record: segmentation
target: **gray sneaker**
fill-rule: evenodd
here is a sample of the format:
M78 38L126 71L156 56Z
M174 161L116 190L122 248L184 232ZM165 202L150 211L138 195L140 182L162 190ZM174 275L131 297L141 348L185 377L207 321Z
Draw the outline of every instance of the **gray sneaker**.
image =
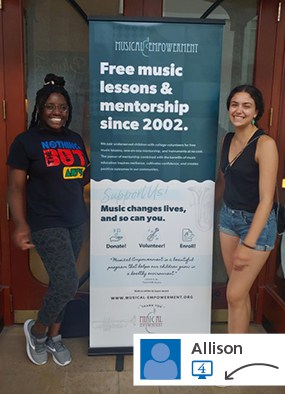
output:
M56 335L58 336L47 338L46 343L47 351L52 354L52 355L54 362L61 366L65 366L69 364L72 360L70 351L66 348L62 341L62 339L61 335Z
M29 358L34 364L39 365L43 365L47 363L48 357L46 346L46 337L42 338L37 338L31 333L31 329L35 322L34 320L28 319L24 324L24 331L26 339L26 348L27 354Z

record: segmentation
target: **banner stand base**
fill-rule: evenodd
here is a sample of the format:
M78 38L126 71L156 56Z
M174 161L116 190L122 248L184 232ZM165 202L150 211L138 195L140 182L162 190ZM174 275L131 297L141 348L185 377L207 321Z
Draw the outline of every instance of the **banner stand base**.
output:
M123 369L124 361L124 356L127 355L133 355L133 346L131 347L106 347L102 348L94 347L88 348L88 356L107 356L109 355L116 356L116 370L121 370Z
M119 348L89 348L88 351L88 355L91 356L98 356L115 355L116 357L116 363L115 368L117 372L120 372L124 370L124 356L127 355L133 355L133 347L121 347Z

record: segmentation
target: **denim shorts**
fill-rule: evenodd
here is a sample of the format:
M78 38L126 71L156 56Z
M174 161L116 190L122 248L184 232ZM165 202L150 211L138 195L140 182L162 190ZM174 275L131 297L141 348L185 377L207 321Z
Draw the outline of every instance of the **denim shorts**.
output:
M220 232L230 235L235 236L240 238L240 240L244 240L248 232L254 216L254 214L246 211L232 209L227 206L223 204L220 214L220 219L219 228ZM266 251L273 250L277 234L277 226L275 210L273 208L268 218L267 222L262 231L256 243L256 250Z

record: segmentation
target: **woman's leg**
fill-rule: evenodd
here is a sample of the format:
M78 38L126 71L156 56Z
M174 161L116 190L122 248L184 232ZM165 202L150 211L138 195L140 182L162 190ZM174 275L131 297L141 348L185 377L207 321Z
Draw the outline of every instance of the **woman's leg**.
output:
M241 271L232 270L227 287L227 296L229 317L228 319L229 325L227 330L231 333L247 333L249 328L250 314L250 290L254 282L269 256L270 251L255 251L251 251L252 257L248 262L248 265L244 267Z
M233 254L235 250L239 243L239 237L230 235L222 232L220 232L220 242L221 250L225 266L228 276L229 278L232 271L233 263Z
M220 232L221 249L225 265L229 279L227 287L228 317L228 333L244 333L248 332L250 317L251 306L250 303L250 290L255 280L269 256L270 251L259 251L251 250L252 259L248 261L248 266L246 266L240 271L233 270L233 255L235 250L239 243L239 238Z
M70 241L74 255L75 263L77 262L84 239L85 238L87 225L85 224L78 226L67 229L69 230ZM60 330L62 319L63 321L65 307L60 313L57 318L57 322L54 323L49 326L49 331L48 333L49 337L54 337L58 335Z
M33 330L40 332L44 327L48 327L57 322L57 332L60 326L61 319L58 319L68 301L73 298L77 290L78 283L78 279L76 267L76 259L74 254L70 236L69 229L61 228L53 228L39 231L32 234L32 239L49 275L49 287L44 299L38 315L38 319Z

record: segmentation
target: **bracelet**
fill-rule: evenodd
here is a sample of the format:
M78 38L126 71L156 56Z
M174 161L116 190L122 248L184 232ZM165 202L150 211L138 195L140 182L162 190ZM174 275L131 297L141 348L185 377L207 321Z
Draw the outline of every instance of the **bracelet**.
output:
M254 250L257 248L255 246L251 246L247 244L243 241L241 241L241 244L246 247L250 249Z

